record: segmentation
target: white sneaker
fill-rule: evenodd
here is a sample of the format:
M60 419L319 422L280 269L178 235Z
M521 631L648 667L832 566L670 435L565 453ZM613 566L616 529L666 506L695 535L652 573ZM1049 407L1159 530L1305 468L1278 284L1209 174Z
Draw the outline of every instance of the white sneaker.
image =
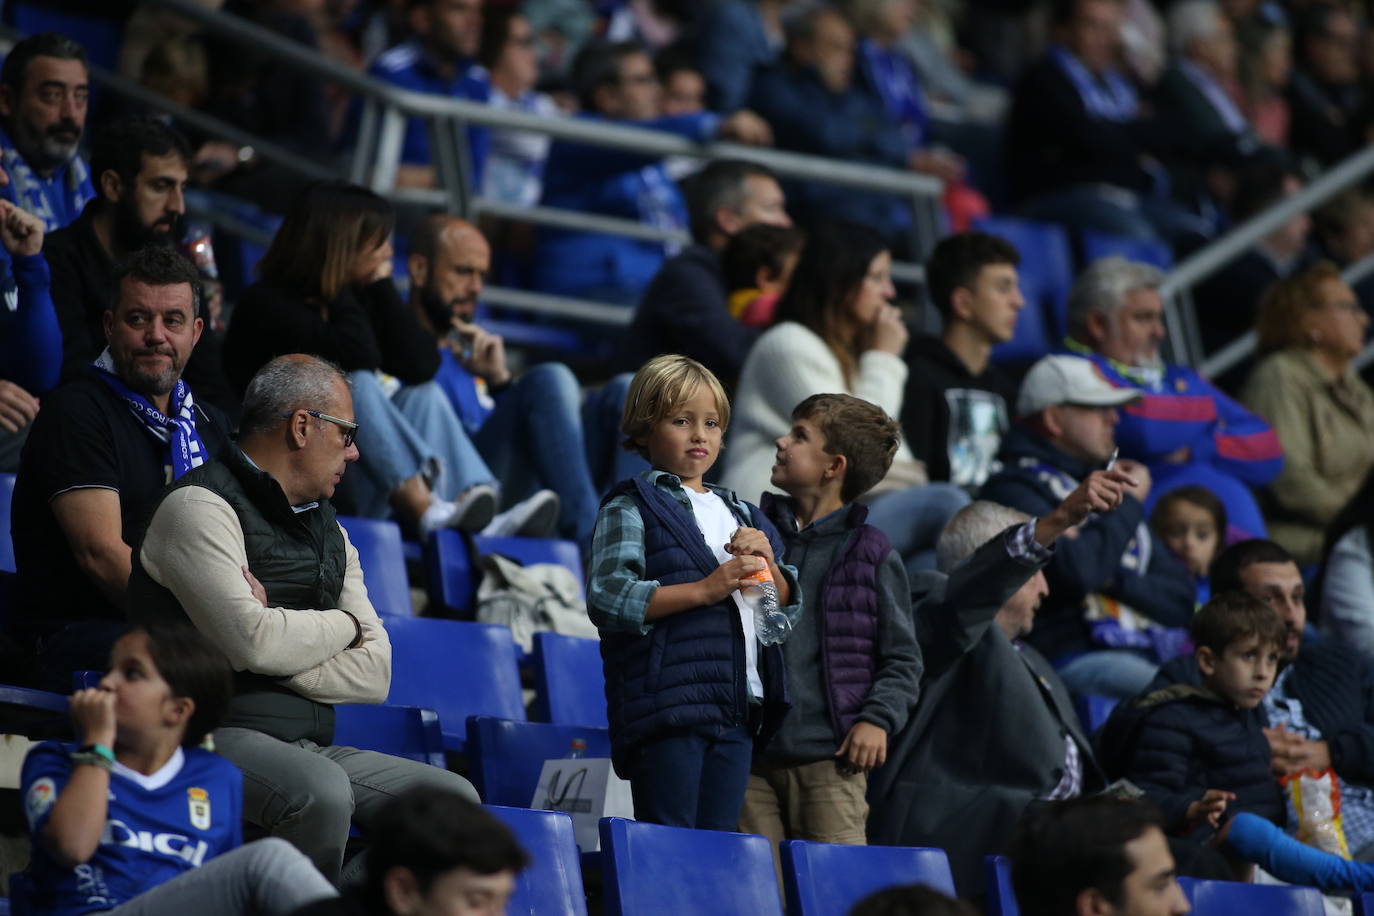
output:
M430 534L440 529L451 527L466 531L479 531L490 523L494 517L497 504L496 491L490 485L478 484L465 491L455 503L436 498L426 510L418 521L417 528L422 541L427 540Z
M543 489L523 501L496 515L480 533L488 536L545 538L553 533L559 520L560 508L559 497L552 490Z

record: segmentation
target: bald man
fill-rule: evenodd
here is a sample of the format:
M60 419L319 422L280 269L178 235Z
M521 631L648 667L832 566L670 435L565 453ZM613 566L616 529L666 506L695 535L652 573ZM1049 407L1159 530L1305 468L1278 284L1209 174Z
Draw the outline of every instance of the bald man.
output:
M473 224L441 213L424 220L411 240L408 268L411 280L411 302L421 322L434 333L442 361L436 380L446 392L475 445L507 493L514 497L543 486L559 495L562 508L560 534L588 546L603 486L629 476L637 470L616 446L619 415L629 380L621 377L584 400L578 382L567 366L553 362L537 364L516 379L510 371L503 338L477 324L478 303L491 262L491 248L483 235Z

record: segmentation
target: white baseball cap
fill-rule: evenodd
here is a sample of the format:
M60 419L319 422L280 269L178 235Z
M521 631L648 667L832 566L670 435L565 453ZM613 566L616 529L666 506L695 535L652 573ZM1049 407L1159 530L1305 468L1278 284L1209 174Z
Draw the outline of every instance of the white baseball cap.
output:
M1017 402L1017 416L1025 416L1037 413L1045 407L1063 404L1094 407L1118 406L1137 400L1144 395L1140 390L1128 387L1116 387L1106 380L1096 365L1088 359L1072 355L1051 355L1041 359L1031 368L1022 383Z

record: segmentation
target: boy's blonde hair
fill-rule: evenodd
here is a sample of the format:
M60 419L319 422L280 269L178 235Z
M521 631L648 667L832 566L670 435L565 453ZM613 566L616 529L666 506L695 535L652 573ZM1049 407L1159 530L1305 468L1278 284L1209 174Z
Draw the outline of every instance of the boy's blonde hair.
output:
M655 425L664 419L675 409L695 396L703 384L709 388L716 402L722 433L727 429L730 421L730 404L722 385L710 370L695 360L676 354L666 354L652 358L637 371L630 385L622 415L621 432L627 437L621 446L628 451L636 451L647 459L647 449L636 440L648 437Z

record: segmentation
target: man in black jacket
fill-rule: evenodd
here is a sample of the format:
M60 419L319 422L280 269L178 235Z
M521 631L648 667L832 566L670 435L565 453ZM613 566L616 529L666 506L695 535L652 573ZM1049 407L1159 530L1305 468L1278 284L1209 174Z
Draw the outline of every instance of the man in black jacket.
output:
M729 386L737 379L745 358L761 331L739 324L729 312L719 255L731 237L746 226L758 223L790 227L782 189L770 171L761 165L735 160L714 161L690 180L688 199L693 244L665 263L647 288L624 338L620 356L621 368L631 372L657 354L676 352L700 361Z
M1271 541L1253 539L1233 545L1214 560L1211 578L1214 595L1240 588L1270 605L1285 622L1287 636L1281 652L1283 666L1262 705L1271 752L1271 767L1276 775L1331 766L1340 778L1342 823L1352 856L1365 861L1374 860L1374 672L1357 651L1306 630L1305 590L1299 569L1285 549ZM1186 655L1162 667L1151 689L1174 683L1200 684L1200 674L1194 657Z

